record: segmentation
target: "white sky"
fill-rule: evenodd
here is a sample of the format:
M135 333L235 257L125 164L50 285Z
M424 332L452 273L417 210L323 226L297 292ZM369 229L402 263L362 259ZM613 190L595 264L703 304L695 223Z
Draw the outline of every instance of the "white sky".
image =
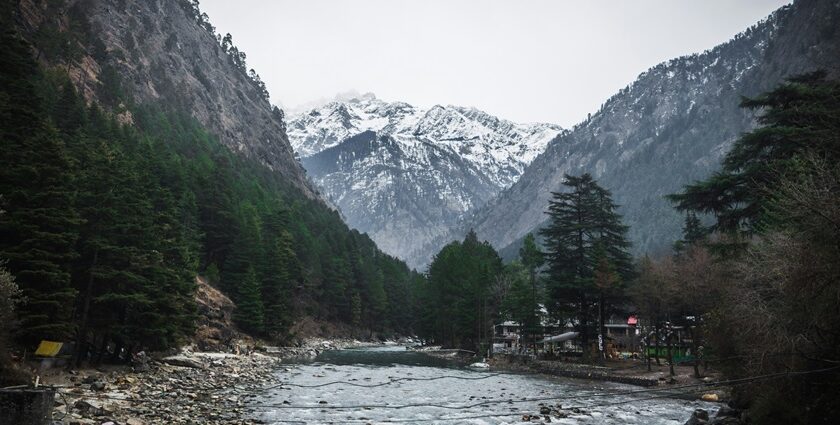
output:
M402 100L423 107L441 104L473 106L504 118L522 122L551 122L570 127L597 109L603 101L655 64L678 56L702 51L724 42L789 1L785 0L482 0L201 0L201 7L221 34L231 32L235 45L247 53L248 66L256 69L268 86L273 103L292 108L349 91L372 92L384 100Z

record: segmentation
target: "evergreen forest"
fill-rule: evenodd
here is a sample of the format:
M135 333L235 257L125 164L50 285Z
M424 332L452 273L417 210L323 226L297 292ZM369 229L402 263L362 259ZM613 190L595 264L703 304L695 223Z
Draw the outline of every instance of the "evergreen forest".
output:
M0 129L4 147L0 153L0 257L20 291L15 339L30 345L42 340L78 341L80 353L109 345L113 354L131 348L159 349L176 346L192 335L197 312L193 297L196 275L203 275L237 303L234 319L243 331L278 342L290 340L289 327L296 318L307 316L387 332L408 332L412 322L412 285L419 277L400 261L381 252L367 236L347 228L337 212L308 197L255 161L233 154L189 116L169 105L135 104L117 78L103 79L98 96L105 104L87 103L75 88L64 69L37 64L29 44L4 24L0 103ZM121 119L131 116L131 125Z

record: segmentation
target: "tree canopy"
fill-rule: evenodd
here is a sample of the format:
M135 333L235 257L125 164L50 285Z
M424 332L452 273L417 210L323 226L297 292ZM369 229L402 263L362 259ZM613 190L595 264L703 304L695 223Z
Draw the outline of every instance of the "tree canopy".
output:
M797 157L807 151L815 153L831 161L840 160L840 81L826 79L826 73L821 70L791 78L771 91L754 98L744 98L741 107L763 111L758 119L760 126L737 140L724 159L722 169L707 179L686 186L683 191L668 197L678 210L714 215L715 222L711 229L727 232L738 231L755 232L761 225L771 189L776 186L781 178L795 167Z
M548 207L549 224L539 232L545 240L548 279L547 286L548 307L554 318L563 322L572 321L580 333L585 356L594 330L595 318L604 314L602 309L598 315L592 310L596 304L603 309L606 296L615 292L619 284L633 275L632 259L628 251L630 245L626 238L627 228L616 211L617 205L612 201L610 192L598 185L590 174L578 176L566 175L563 185L566 191L554 193Z

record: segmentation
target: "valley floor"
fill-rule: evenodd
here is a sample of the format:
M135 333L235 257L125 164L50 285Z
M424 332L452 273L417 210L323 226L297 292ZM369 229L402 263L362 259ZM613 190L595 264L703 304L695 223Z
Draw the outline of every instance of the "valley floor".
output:
M248 424L254 422L248 408L277 383L277 372L290 371L280 360L298 357L313 357L322 351L382 344L345 339L323 339L309 338L299 347L263 347L258 352L246 347L233 353L211 352L193 352L186 348L177 355L152 359L141 356L129 366L107 366L66 371L58 368L42 370L40 382L56 389L56 404L53 414L54 423L65 425L137 425L198 423L209 424ZM587 366L563 362L532 361L524 362L519 358L497 356L489 361L492 371L532 372L547 375L609 381L659 387L663 392L671 390L675 397L698 401L705 394L715 394L721 402L727 397L726 391L696 388L692 394L678 389L683 386L719 379L712 373L704 381L693 378L691 367L679 366L674 380L669 379L667 366L655 366L649 373L641 362L612 362L603 367ZM554 406L540 405L533 408L552 417L559 418L580 413ZM433 357L454 357L450 354L430 352ZM541 422L546 415L538 415L533 418Z

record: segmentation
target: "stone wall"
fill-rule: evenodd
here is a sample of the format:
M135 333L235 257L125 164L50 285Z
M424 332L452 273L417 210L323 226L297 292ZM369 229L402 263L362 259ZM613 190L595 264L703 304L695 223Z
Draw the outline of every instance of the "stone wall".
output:
M49 425L52 421L52 412L55 394L54 390L45 388L41 389L23 388L25 389L0 389L0 424L31 425Z

